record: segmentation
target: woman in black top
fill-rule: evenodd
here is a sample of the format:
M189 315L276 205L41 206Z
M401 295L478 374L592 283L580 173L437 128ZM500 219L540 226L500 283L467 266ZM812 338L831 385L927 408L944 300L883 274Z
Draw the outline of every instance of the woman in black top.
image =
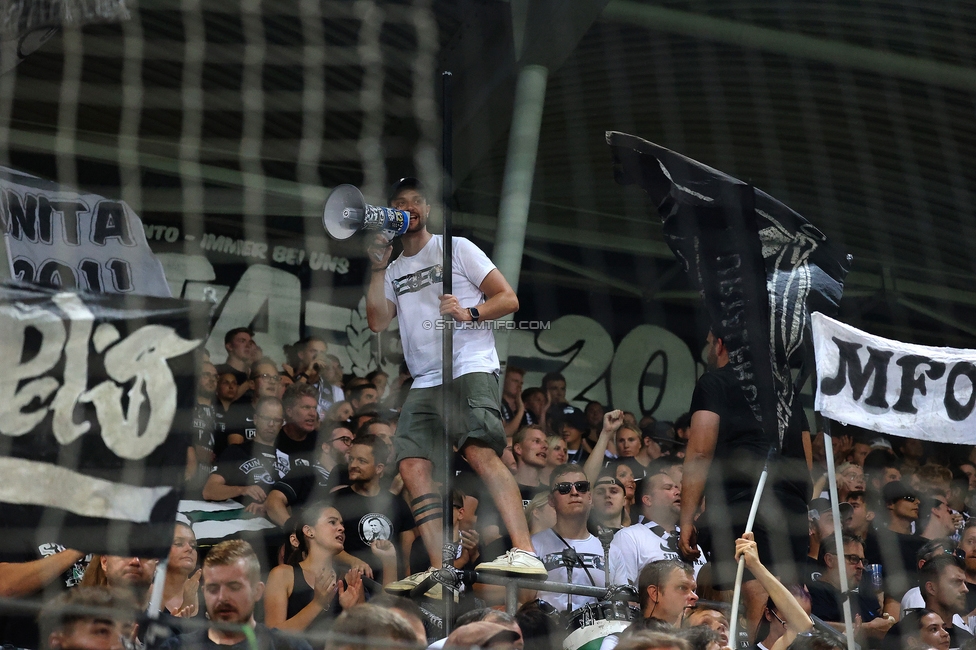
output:
M309 505L302 513L298 533L300 561L296 564L276 566L269 574L265 598L265 622L268 627L291 631L304 631L338 615L342 610L366 601L361 574L356 569L345 571L344 580L339 580L333 558L343 551L345 536L341 515L335 508L321 503Z

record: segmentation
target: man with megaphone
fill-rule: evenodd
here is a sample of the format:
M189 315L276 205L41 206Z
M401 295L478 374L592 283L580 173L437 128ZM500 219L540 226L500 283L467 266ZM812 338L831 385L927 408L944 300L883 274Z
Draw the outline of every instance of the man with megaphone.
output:
M402 237L403 253L390 264L392 249L389 237L378 233L370 242L371 275L367 295L368 326L376 333L385 330L397 315L404 356L414 381L403 406L395 437L396 457L400 474L412 499L410 506L434 569L442 566L442 498L433 490L433 460L443 456L442 385L442 333L437 323L448 313L454 320L454 382L456 413L453 420L462 434L452 433L453 442L489 490L513 542L513 549L496 560L479 565L477 569L545 579L548 574L533 549L516 481L499 457L507 444L499 408L499 363L489 322L515 312L520 305L513 289L484 252L466 238L453 237L453 295L443 295L443 237L426 230L430 207L424 186L416 178L403 178L391 188L390 206L409 213L409 223Z

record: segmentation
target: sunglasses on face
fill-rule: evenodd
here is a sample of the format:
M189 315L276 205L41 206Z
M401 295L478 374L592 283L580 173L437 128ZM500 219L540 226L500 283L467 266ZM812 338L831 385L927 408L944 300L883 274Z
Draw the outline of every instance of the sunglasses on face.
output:
M561 482L554 485L552 492L557 492L562 495L569 495L574 487L576 489L577 493L582 494L588 493L590 489L590 481L578 481L576 482Z

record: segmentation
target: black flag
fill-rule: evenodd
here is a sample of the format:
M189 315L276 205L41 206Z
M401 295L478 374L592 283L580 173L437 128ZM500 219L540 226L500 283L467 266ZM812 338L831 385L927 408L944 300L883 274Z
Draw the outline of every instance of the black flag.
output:
M128 556L165 557L170 547L182 475L191 438L189 416L195 402L195 353L206 336L207 310L202 305L174 299L112 294L93 294L8 284L0 286L0 350L5 361L0 381L0 553L6 557L39 549L73 548L80 551Z
M810 358L810 314L817 310L831 315L836 313L852 258L828 242L824 234L799 214L766 193L713 168L632 135L608 131L607 139L612 151L616 181L622 184L637 184L650 196L663 222L664 238L702 295L712 323L719 327L729 354L730 363L744 391L751 408L769 438L781 444L792 414L795 392L790 368Z

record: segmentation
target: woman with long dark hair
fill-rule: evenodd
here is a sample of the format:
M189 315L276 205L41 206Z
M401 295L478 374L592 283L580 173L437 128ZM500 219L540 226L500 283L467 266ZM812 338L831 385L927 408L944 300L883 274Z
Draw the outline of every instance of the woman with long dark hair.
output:
M324 625L343 610L365 601L365 592L361 574L355 569L345 570L344 579L339 579L338 573L346 568L334 565L334 557L343 551L345 535L341 514L333 507L323 503L314 503L302 510L297 530L298 544L297 563L278 566L271 570L267 583L265 599L265 622L268 627L293 631L303 631ZM394 563L393 576L397 572Z

